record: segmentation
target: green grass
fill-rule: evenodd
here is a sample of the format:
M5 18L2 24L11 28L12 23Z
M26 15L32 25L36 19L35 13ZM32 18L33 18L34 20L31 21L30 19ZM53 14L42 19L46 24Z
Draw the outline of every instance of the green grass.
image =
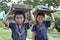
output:
M11 40L11 31L7 29L6 30L2 28L0 30L0 40Z
M0 40L12 40L11 37L11 30L8 28L5 29L4 25L0 20ZM48 36L49 40L60 40L60 35L56 34L53 34L48 32ZM28 34L27 38L31 39L32 37L31 33L32 35L31 30L31 29L28 30Z

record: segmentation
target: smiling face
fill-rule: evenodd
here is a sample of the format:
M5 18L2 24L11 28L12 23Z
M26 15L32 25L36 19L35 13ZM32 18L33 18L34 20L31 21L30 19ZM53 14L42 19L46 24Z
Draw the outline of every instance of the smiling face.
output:
M38 14L36 19L38 23L43 23L45 19L45 15L42 13L38 13Z
M41 15L40 14L37 18L37 22L39 23L43 23L43 22L45 19L46 18Z

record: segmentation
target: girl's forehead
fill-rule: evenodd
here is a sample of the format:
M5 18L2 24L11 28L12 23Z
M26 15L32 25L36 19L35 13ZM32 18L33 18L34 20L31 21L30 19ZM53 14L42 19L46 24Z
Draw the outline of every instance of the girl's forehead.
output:
M20 14L22 15L16 15L16 17L22 17L24 15Z
M41 15L40 15L37 17L45 17Z

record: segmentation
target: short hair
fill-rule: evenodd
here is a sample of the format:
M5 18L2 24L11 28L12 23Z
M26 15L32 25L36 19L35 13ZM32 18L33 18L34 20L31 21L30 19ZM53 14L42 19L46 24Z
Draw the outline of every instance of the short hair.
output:
M39 12L36 17L36 23L38 23L37 18L37 17L41 15L41 16L45 17L45 14L43 12Z
M21 11L16 11L14 14L14 21L17 14L18 15L23 15L24 19L25 22L25 12Z
M45 14L43 12L39 12L36 17L40 16L40 15L44 17L45 17Z

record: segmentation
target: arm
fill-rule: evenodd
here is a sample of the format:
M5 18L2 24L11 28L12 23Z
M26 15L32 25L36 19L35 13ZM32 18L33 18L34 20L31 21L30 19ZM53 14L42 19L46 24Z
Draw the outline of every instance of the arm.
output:
M52 23L55 22L55 19L53 14L51 12L51 18L50 22Z
M5 16L3 20L3 22L7 27L9 24L8 18L11 13L12 13L11 8Z
M32 32L32 40L36 40L35 39L36 32Z
M31 20L29 21L29 25L33 25L31 24L34 23L35 20L34 17L32 10L30 12L30 16Z

